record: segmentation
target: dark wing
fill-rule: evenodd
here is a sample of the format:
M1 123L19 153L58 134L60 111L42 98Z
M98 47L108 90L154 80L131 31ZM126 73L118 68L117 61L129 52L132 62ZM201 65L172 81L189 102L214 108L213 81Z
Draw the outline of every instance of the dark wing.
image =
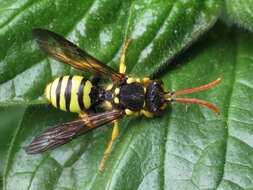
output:
M48 30L42 29L34 29L33 32L33 36L34 34L36 40L40 46L42 50L43 50L49 55L58 60L62 62L70 65L78 69L90 72L97 76L103 75L104 76L109 77L116 81L121 82L125 77L125 75L118 72L91 56L87 53L82 50L77 46L71 42L67 40L61 36L55 33Z
M70 122L55 126L37 135L35 138L29 146L26 151L29 154L35 154L47 151L67 143L71 141L73 139L90 131L99 127L116 119L122 118L124 115L124 111L120 110L111 110L113 111L104 112L106 113L95 114L83 119L78 119Z

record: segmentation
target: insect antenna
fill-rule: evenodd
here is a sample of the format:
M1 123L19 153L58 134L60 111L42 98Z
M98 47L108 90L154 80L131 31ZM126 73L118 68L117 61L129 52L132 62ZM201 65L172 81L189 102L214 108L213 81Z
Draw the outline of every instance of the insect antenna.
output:
M218 78L218 79L208 84L194 88L187 89L183 90L175 91L166 93L165 96L165 100L169 102L173 102L172 101L176 102L193 103L197 104L201 104L208 107L217 113L217 115L220 115L220 112L217 107L210 103L205 101L196 99L180 98L171 98L171 95L174 95L187 94L196 92L210 88L220 83L221 82L221 78Z

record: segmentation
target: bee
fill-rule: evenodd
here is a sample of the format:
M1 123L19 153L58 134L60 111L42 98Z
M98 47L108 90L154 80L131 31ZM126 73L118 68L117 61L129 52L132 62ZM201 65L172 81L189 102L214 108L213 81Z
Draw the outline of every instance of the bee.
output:
M39 134L35 138L26 150L27 154L36 154L50 150L69 142L79 136L89 132L110 122L115 123L110 141L103 158L100 171L103 172L106 160L111 149L119 134L118 120L128 116L135 116L142 115L151 118L159 114L166 106L170 102L180 102L200 104L208 107L213 110L219 115L219 110L212 104L202 100L181 98L173 98L172 95L177 95L191 93L207 89L216 85L221 82L221 77L213 82L199 87L184 90L168 92L165 88L162 81L157 79L153 80L147 77L142 78L126 75L125 55L131 40L129 38L124 47L121 58L118 72L82 50L80 48L56 33L43 29L34 29L33 34L41 49L47 54L57 60L67 64L77 69L91 73L97 78L105 77L111 79L108 85L100 85L81 76L65 76L57 78L47 85L45 89L45 97L53 106L64 111L74 112L79 114L79 118L73 121L54 126ZM88 113L91 109L101 105L104 105L106 111L101 113Z

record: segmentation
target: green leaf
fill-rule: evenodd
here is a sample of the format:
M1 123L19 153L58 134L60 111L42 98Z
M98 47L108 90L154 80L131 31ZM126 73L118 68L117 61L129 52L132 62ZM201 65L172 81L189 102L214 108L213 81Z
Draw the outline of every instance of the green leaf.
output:
M225 8L227 13L232 21L243 27L253 31L253 5L252 0L236 0L238 1L230 0L226 0L225 3L226 7Z
M22 189L145 189L243 189L251 187L253 177L251 173L252 163L251 153L252 149L251 137L252 117L251 111L252 103L251 89L252 85L252 53L250 49L253 39L251 35L233 28L229 29L225 25L218 23L212 31L200 41L179 57L161 73L165 86L170 90L175 90L198 86L222 76L223 82L210 90L186 96L210 101L220 108L221 115L217 116L213 111L203 106L191 105L186 109L186 104L174 103L165 110L160 117L149 119L141 117L121 120L120 125L120 135L108 159L104 173L100 174L98 170L112 130L112 125L100 128L61 147L50 152L32 156L25 153L25 148L31 141L33 137L48 126L70 120L72 115L59 111L47 106L32 106L27 109L22 123L19 127L11 147L5 177L5 189L14 189L18 187ZM44 113L43 118L40 113Z
M14 106L12 107L1 107L0 110L0 156L0 186L2 183L2 176L5 166L8 152L9 144L13 136L13 134L16 128L21 121L24 113L24 107L20 107Z
M200 1L134 1L73 1L56 2L48 1L0 2L3 8L1 23L0 66L0 105L29 104L24 113L12 111L7 108L1 108L0 118L7 119L14 115L13 127L18 126L11 143L8 137L1 136L1 143L10 144L4 176L4 189L54 189L58 190L75 189L212 189L253 189L253 177L252 104L253 75L252 50L253 38L251 34L234 27L228 27L221 23L217 23L214 28L194 45L165 66L164 63L193 42L216 21L221 7L221 1L204 0ZM43 91L45 85L55 77L64 75L81 73L63 64L47 58L38 47L31 35L31 29L37 27L47 28L63 35L97 58L117 69L125 39L133 38L127 54L127 71L138 76L146 76L151 74L163 80L168 90L178 90L202 85L222 77L222 83L207 91L186 95L182 97L203 99L213 103L221 110L220 117L204 106L188 104L173 103L158 117L151 119L141 117L121 119L120 124L120 135L108 158L104 174L100 174L98 170L112 132L112 123L96 130L52 151L37 155L26 155L25 150L36 134L55 124L59 124L76 118L75 114L61 112L48 105L29 105L32 104L44 104ZM12 124L3 124L0 130L12 134L12 129L7 128ZM7 149L3 148L0 152L6 155ZM1 164L6 160L1 156ZM5 117L10 111L10 115Z
M129 38L133 39L127 54L127 60L128 72L142 76L147 76L156 70L170 58L187 46L197 38L215 22L219 14L221 7L221 1L217 0L213 1L207 0L197 2L193 0L183 1L179 0L175 1L159 1L155 0L143 1L135 1L105 0L101 1L87 0L84 2L80 0L76 1L68 0L62 2L47 0L42 1L24 0L23 1L11 2L9 4L4 1L0 1L4 5L1 12L0 29L1 27L0 38L0 105L27 104L37 104L46 102L43 96L43 90L47 83L58 76L80 73L63 64L48 58L39 48L34 39L31 33L32 29L37 27L49 29L62 35L78 45L90 54L104 62L108 63L117 69L121 54L125 41Z
M23 120L16 133L9 154L7 168L5 174L5 189L66 189L183 189L248 189L252 187L253 180L252 167L252 109L252 53L251 48L253 40L252 35L234 28L228 28L219 22L211 32L178 58L160 74L168 90L177 90L197 86L211 81L222 76L223 82L210 90L186 96L210 101L220 108L221 113L220 117L204 106L191 105L186 109L185 104L174 103L166 109L160 117L152 119L142 118L125 119L120 122L120 135L109 157L103 175L98 172L103 154L109 140L112 130L110 125L103 127L53 151L38 155L27 155L24 150L31 141L33 137L48 126L70 120L75 117L71 114L55 110L49 106L31 106L26 110Z

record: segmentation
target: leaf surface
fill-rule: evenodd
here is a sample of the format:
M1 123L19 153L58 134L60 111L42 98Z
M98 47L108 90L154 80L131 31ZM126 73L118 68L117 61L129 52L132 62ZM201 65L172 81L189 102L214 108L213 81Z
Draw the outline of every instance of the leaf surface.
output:
M4 189L55 189L59 190L74 189L209 189L252 189L253 178L252 139L252 76L253 38L251 34L233 27L229 28L222 23L217 23L214 28L186 51L175 57L182 50L191 44L206 30L213 25L217 18L221 7L221 1L191 1L186 1L83 1L66 1L62 2L42 1L30 1L2 3L7 15L1 21L0 37L1 41L0 64L0 101L2 105L29 104L18 123L14 124L17 128L10 145L4 176ZM133 38L127 54L127 71L138 76L152 75L163 80L168 90L179 90L199 86L210 82L219 77L223 79L222 83L209 90L179 97L197 98L212 102L222 111L220 117L204 106L178 103L172 103L159 117L151 119L139 117L120 120L120 135L109 156L104 173L100 174L98 170L112 131L112 124L107 125L77 139L55 150L37 155L26 155L25 149L36 135L50 126L72 120L76 115L59 111L45 104L45 99L42 97L44 86L55 77L70 74L83 74L49 58L44 55L35 43L30 32L35 27L47 28L63 35L97 58L117 69L125 39ZM174 56L173 62L163 65L166 61Z
M129 38L133 39L128 51L126 60L129 73L144 76L150 75L168 60L194 41L201 34L214 24L217 19L221 6L220 0L211 1L207 0L197 2L193 0L183 1L179 0L173 1L159 1L155 0L145 1L135 1L105 0L101 1L87 0L84 2L80 0L75 1L69 0L63 2L46 0L40 1L24 0L11 3L2 3L4 7L1 13L6 16L1 17L0 24L0 50L0 105L31 104L41 104L46 102L43 96L44 87L56 77L71 74L83 74L68 66L48 58L39 48L35 41L31 31L35 28L45 28L53 31L63 36L79 46L93 56L105 63L117 68L125 41Z
M231 0L226 0L225 3L226 6L225 7L227 15L229 15L229 18L235 23L251 31L253 31L253 5L252 0L239 0L235 1Z

